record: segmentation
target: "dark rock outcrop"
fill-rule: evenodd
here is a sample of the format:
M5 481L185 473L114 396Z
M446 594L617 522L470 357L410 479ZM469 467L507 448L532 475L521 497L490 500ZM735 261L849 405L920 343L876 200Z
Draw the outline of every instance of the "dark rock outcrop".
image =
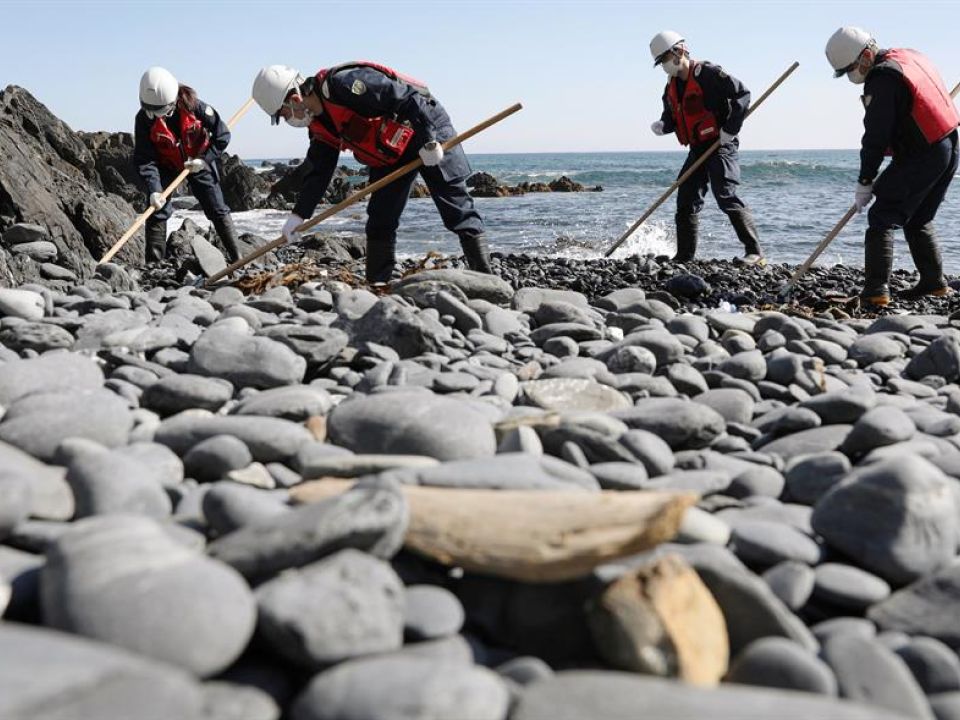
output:
M136 217L134 209L122 196L108 190L98 169L96 159L81 137L23 88L12 85L0 92L0 215L17 222L34 223L46 228L58 252L58 263L84 279L91 275L96 262ZM0 285L15 285L40 279L39 263L22 254L12 257L0 249ZM143 238L136 237L124 247L118 258L120 262L135 264L143 257ZM119 181L106 165L104 172L111 176L110 187L119 188Z

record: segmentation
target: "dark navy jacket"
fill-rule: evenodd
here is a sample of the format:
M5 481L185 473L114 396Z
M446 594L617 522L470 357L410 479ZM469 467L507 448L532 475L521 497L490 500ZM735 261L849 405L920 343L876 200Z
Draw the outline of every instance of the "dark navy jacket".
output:
M889 64L883 64L885 51L881 50L874 66L868 74L864 84L864 93L861 99L865 108L864 121L864 133L861 143L859 180L870 184L876 177L888 149L901 158L908 157L929 147L919 128L911 117L913 99L901 72Z
M150 135L154 120L148 117L144 111L140 110L135 117L134 148L133 159L140 175L147 187L149 193L161 192L163 188L157 155L150 139ZM215 177L218 177L217 163L232 138L230 131L215 109L202 101L198 100L194 113L210 135L210 143L202 158L209 166ZM168 127L175 136L179 137L179 110L166 120Z
M361 66L346 69L327 76L324 84L328 90L330 101L348 108L365 117L394 116L401 122L408 121L416 133L410 146L418 148L435 138L438 123L449 123L445 113L437 101L401 79L393 80L373 68ZM310 218L323 196L335 172L339 159L339 150L317 140L311 142L307 156L313 167L307 175L293 212L304 219ZM322 91L318 84L312 92L319 95ZM331 124L326 127L336 134ZM325 122L324 115L317 118Z
M734 135L739 133L747 111L750 105L751 93L739 80L725 72L721 66L704 61L695 61L691 60L691 64L698 62L696 78L703 91L705 107L714 114L721 129ZM662 100L664 109L661 117L665 133L675 132L676 126L665 88ZM685 86L685 81L679 80L679 89L681 96Z

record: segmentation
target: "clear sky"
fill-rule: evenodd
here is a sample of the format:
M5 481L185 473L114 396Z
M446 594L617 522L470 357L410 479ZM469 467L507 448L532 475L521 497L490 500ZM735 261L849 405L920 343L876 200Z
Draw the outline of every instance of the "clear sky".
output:
M694 57L715 61L746 83L756 98L796 59L801 66L749 121L740 138L744 149L847 148L859 146L862 113L858 89L844 79L834 80L824 55L825 40L841 25L858 25L872 32L882 47L915 47L932 57L950 88L960 80L960 3L895 1L767 2L617 2L605 0L448 0L429 2L354 0L299 2L168 0L129 2L69 2L0 0L4 37L0 45L0 85L17 84L28 89L76 130L132 130L140 75L149 65L163 65L228 118L248 98L253 78L261 66L278 63L296 66L305 74L350 59L373 59L426 81L461 131L519 100L526 109L468 142L467 152L677 150L675 138L654 138L648 127L658 117L665 75L652 65L647 44L657 31L672 28L685 36ZM230 151L247 158L301 156L306 149L305 131L272 126L256 106L236 126Z

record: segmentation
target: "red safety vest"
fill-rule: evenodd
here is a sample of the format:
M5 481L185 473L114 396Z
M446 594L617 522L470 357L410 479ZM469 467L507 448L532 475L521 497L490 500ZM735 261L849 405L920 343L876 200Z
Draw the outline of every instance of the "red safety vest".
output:
M884 61L892 61L891 67L901 72L912 98L912 106L911 115L927 142L932 144L942 139L960 125L960 115L938 72L926 56L912 49L891 49L885 54Z
M198 157L206 151L210 144L209 135L202 123L192 112L188 111L181 105L179 109L179 140L169 128L165 118L160 117L155 119L150 131L150 139L154 146L160 165L180 171L184 169L185 159Z
M719 125L714 114L705 107L703 91L696 78L699 63L693 62L690 66L690 70L682 98L678 95L679 78L671 78L667 86L667 95L675 125L677 138L682 145L697 145L715 140L719 137Z
M382 73L392 80L401 80L429 97L429 91L424 84L412 78L400 74L388 67L367 61L358 61L344 64L316 73L317 94L323 106L323 114L312 121L309 127L310 137L343 151L350 150L358 162L373 167L380 167L393 164L400 158L414 135L414 131L409 124L387 116L365 117L345 106L330 100L326 79L338 72L352 67L369 67Z

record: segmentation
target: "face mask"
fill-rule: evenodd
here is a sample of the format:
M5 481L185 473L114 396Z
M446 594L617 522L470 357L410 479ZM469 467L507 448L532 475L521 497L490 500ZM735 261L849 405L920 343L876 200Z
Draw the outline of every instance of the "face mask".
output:
M303 113L303 117L299 118L292 115L288 117L284 118L286 123L290 126L296 128L308 128L313 119L313 115L310 111L304 110Z
M864 83L866 78L866 73L860 73L859 66L847 72L847 77L850 82L857 85Z
M675 57L670 57L661 64L663 71L670 77L676 77L680 75L681 69L680 60Z

